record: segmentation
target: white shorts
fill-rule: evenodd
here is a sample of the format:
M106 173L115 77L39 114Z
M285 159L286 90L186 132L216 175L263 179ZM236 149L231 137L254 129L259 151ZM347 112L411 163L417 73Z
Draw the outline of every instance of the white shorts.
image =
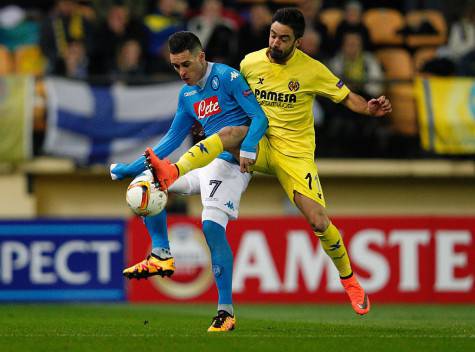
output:
M251 178L250 173L241 173L239 165L230 163L218 158L203 168L193 170L178 179L169 189L170 192L186 195L197 194L201 193L201 198L203 207L208 207L217 208L228 214L230 219L236 219L238 215L240 200L242 194L246 189Z

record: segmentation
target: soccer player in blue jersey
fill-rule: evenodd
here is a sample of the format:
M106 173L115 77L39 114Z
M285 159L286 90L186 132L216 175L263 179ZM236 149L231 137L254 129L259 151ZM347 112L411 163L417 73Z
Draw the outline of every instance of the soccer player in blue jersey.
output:
M183 194L192 194L201 193L203 208L202 217L203 231L211 253L212 267L219 296L218 301L218 313L214 318L208 331L228 331L234 329L235 323L232 301L232 282L233 256L226 237L225 231L228 220L237 218L241 194L245 191L251 176L247 173L240 173L241 168L246 171L255 158L257 145L268 126L267 119L251 90L238 71L226 65L206 61L204 52L198 38L190 32L178 32L169 37L170 60L174 68L186 84L180 91L176 115L168 132L153 149L154 153L162 159L178 147L188 134L195 120L201 124L207 138L194 146L178 160L181 176L168 190ZM145 260L124 270L123 275L129 278L144 278L154 275L171 275L175 269L174 260L171 254L168 239L165 211L155 216L143 218L152 240L152 252ZM121 179L127 177L134 177L145 171L145 158L141 157L130 164L111 164L111 175L113 179ZM226 149L236 151L240 144L240 166L231 153L222 151ZM214 160L217 152L218 158Z

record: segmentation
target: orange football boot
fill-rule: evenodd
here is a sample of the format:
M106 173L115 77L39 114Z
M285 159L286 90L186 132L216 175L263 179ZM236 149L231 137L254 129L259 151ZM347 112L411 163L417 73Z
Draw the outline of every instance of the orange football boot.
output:
M147 148L144 154L145 155L147 167L150 169L155 179L158 183L160 189L164 191L168 189L176 180L179 176L178 168L167 159L161 160L154 152L151 148Z
M351 277L344 279L339 278L347 294L350 299L352 306L355 312L360 315L363 315L368 313L370 309L370 302L368 297L364 290L359 283L355 275L352 275Z
M174 258L172 257L166 259L162 259L152 254L147 256L147 258L140 262L130 267L123 270L123 276L129 279L138 279L147 278L156 275L165 276L169 277L174 273L175 269L175 265Z

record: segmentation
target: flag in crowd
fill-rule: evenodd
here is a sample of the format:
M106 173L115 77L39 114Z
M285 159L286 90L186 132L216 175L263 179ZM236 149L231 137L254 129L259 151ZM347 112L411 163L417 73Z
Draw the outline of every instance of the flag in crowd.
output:
M433 77L426 79L416 79L416 96L418 100L419 118L419 127L421 142L424 149L440 154L475 154L475 80L468 78L453 78Z
M178 82L164 83L157 85L130 87L119 85L114 85L110 87L98 86L92 86L84 82L58 78L47 78L46 83L48 102L48 116L44 150L47 154L72 158L80 165L101 164L108 164L112 162L128 162L132 161L142 154L147 147L154 146L169 129L177 107L178 93L183 83ZM170 156L171 160L175 159L191 146L191 136Z

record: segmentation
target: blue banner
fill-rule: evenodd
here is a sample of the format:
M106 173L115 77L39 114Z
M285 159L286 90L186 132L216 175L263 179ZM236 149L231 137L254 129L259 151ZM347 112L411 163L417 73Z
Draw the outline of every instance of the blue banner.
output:
M37 221L0 221L0 301L124 301L124 282L121 272L124 266L124 241L125 223L121 220L41 220Z

